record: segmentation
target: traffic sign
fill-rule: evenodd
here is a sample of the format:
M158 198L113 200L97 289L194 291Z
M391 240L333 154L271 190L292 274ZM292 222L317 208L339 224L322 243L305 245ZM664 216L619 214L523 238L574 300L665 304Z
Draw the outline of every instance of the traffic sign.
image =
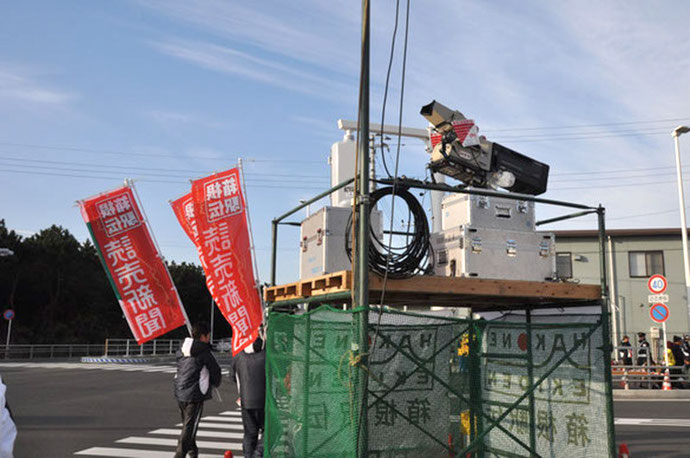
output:
M661 303L657 303L652 305L650 309L650 316L652 320L658 323L664 323L669 317L669 309L665 304Z
M648 281L648 287L649 291L653 294L660 294L664 293L667 288L668 284L667 280L663 275L655 274L650 277Z
M4 311L3 316L4 319L9 321L10 320L14 319L15 315L15 313L13 309L8 309Z
M651 303L655 303L659 302L664 303L668 303L669 301L669 296L666 294L654 294L652 295L648 295L648 302Z

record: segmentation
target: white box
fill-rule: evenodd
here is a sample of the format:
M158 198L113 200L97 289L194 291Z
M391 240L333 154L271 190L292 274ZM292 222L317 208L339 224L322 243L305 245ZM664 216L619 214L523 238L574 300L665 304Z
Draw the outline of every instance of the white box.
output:
M432 234L431 241L435 259L434 275L439 276L473 277L493 279L536 281L546 281L554 279L556 275L555 240L553 233L541 232L513 231L465 226Z
M306 279L343 270L351 270L351 262L347 255L345 248L345 233L348 220L352 211L351 208L325 206L302 221L300 232L300 279ZM380 241L381 237L381 212L374 209L371 213L371 223Z
M465 225L477 227L523 231L535 231L535 219L534 202L495 197L455 193L447 196L442 201L442 230L447 230Z

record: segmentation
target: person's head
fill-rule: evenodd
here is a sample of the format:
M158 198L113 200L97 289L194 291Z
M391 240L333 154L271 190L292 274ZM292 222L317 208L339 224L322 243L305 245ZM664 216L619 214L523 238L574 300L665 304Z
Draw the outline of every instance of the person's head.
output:
M679 336L675 335L677 336L673 336L673 343L679 345L682 343L683 339Z
M627 343L628 341L629 343L629 336L625 335L625 337L624 335L622 341Z
M638 332L638 340L641 341L645 339L646 338L646 334L643 332Z
M684 336L684 340L686 341L690 341L690 334L685 334Z
M210 328L208 323L204 321L195 324L192 329L192 337L197 340L208 343L210 340Z

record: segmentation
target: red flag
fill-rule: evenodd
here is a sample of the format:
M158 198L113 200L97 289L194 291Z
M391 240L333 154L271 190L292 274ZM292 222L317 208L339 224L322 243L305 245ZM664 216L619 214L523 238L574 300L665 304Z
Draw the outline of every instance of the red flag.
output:
M242 194L238 168L230 170L191 182L195 222L198 230L198 245L205 270L208 288L222 313L233 329L232 350L234 355L252 343L258 335L258 331L263 318L261 302L254 277L246 215L246 205Z
M169 274L155 245L136 201L131 187L126 186L79 202L82 215L100 255L102 263L134 337L140 345L185 324L185 317L181 302Z

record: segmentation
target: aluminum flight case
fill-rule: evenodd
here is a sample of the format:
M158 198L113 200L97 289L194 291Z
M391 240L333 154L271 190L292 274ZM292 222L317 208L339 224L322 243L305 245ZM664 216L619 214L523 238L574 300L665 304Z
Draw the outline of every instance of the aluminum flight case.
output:
M535 231L535 213L534 202L517 200L491 196L472 195L456 193L446 196L442 201L442 215L441 220L442 230L448 230L463 225L476 227L522 231Z
M300 232L300 279L306 279L330 273L351 269L351 262L347 255L345 248L345 234L347 223L351 213L351 208L326 206L320 209L302 221ZM381 222L382 216L380 211L374 209L371 213L371 223L380 241L381 237Z
M534 281L548 281L556 278L555 240L553 233L543 232L514 231L468 226L462 226L432 234L431 242L435 258L434 275L450 277L475 277L479 278Z

